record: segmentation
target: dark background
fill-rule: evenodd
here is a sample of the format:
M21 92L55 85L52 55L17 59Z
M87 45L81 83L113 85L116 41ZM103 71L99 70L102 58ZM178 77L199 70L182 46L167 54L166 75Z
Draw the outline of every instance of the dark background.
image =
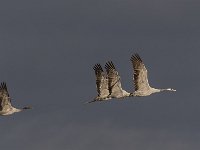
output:
M200 21L199 17L200 11L200 2L196 0L105 0L98 1L87 0L9 0L0 2L0 80L7 82L13 105L19 108L30 104L34 109L25 112L17 113L11 116L1 116L0 121L0 145L3 150L90 150L134 150L178 150L199 149L200 129L199 109L200 105L199 99L200 53ZM133 91L132 76L132 69L129 57L136 52L140 54L149 72L149 81L152 86L158 88L175 88L178 92L164 92L145 97L138 97L128 98L121 101L115 100L103 103L94 103L86 106L84 102L92 100L96 95L94 72L92 68L95 63L100 63L104 65L106 61L113 60L120 74L123 88L129 91Z

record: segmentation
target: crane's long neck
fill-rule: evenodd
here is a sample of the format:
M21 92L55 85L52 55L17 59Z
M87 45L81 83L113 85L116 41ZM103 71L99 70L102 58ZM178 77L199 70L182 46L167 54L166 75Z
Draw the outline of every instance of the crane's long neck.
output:
M177 90L170 88L166 88L168 89L158 89L161 91L175 91Z
M15 113L16 112L19 112L24 110L31 109L31 107L27 106L20 109L16 108L14 108Z
M165 91L177 91L171 88L161 89L151 88L152 93L155 93Z

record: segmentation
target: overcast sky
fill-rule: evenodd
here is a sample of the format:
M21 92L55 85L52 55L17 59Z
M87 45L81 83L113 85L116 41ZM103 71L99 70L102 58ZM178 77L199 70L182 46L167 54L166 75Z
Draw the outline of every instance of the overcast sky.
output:
M199 149L200 129L200 121L199 117L200 111L199 91L200 83L198 79L200 75L199 59L200 53L200 22L199 18L200 10L200 2L193 0L105 0L98 1L89 0L9 0L0 2L0 81L6 81L14 107L20 107L31 105L34 109L4 117L0 117L0 145L3 150L109 150L178 150ZM156 88L174 88L178 92L167 92L159 93L146 97L138 97L128 98L121 101L115 100L103 103L94 103L90 105L84 105L84 102L92 100L97 95L95 87L95 76L92 68L95 63L101 63L103 67L106 61L112 60L120 74L123 88L128 91L133 92L132 69L129 57L136 52L140 54L148 70L150 84Z

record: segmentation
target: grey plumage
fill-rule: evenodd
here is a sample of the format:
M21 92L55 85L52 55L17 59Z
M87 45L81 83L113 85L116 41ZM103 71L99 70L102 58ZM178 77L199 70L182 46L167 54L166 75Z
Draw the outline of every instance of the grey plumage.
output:
M100 64L96 64L93 68L95 72L96 80L96 85L98 96L91 101L86 103L91 103L97 101L103 101L108 100L114 98L120 99L121 98L136 96L147 96L152 94L153 93L164 91L177 91L175 90L170 88L164 89L159 89L153 88L149 85L148 78L148 73L146 68L142 60L138 54L134 54L131 58L130 60L131 60L134 72L133 76L133 80L135 91L132 93L126 92L128 91L123 90L121 83L120 76L117 70L112 61L108 61L105 65L106 72L104 72L104 71Z
M108 98L109 93L108 86L108 79L107 75L103 70L103 69L100 64L95 64L93 68L95 72L96 80L96 87L98 95L98 96L94 98L95 99L86 103L91 103L97 101L109 100L111 98Z
M32 107L28 107L28 106L21 109L18 109L12 106L11 103L11 99L8 92L7 86L5 82L2 82L0 86L0 115L10 115L16 112L19 112L26 109L30 109Z
M134 54L136 55L132 55L131 60L133 66L134 72L133 78L135 90L136 91L140 90L141 91L146 91L150 89L150 87L148 81L148 73L146 68L142 60L138 54Z
M6 84L7 83L2 82L4 83L1 83L0 88L0 111L4 111L8 110L11 106L11 99L10 99Z
M147 96L153 93L164 91L177 91L175 90L170 88L164 89L156 89L151 87L148 82L148 73L146 68L142 60L138 54L137 53L133 55L132 55L131 59L130 59L132 63L133 69L134 70L133 79L134 83L135 91L133 94L133 96Z
M120 81L120 76L114 65L112 61L108 61L105 66L108 77L108 85L109 93L109 97L114 98L121 98L130 96L130 93L129 93L122 89L121 80Z
M95 72L96 80L96 85L98 96L94 98L94 100L85 103L91 103L97 101L104 101L109 100L113 98L121 98L125 97L130 96L130 93L129 93L122 89L121 84L120 77L112 61L108 61L105 66L106 72L103 71L103 69L100 64L95 64L93 68Z
M108 88L108 80L107 75L103 70L103 69L100 64L96 64L93 68L95 72L96 78L96 86L98 94L98 98L102 98L103 99L107 97L109 93Z

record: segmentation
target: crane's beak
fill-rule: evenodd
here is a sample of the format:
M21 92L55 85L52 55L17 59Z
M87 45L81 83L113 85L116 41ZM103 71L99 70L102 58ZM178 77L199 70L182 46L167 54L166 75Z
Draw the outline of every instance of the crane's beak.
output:
M171 89L171 91L177 91L175 89Z
M27 107L23 107L23 109L32 109L32 107L30 106L25 106Z

